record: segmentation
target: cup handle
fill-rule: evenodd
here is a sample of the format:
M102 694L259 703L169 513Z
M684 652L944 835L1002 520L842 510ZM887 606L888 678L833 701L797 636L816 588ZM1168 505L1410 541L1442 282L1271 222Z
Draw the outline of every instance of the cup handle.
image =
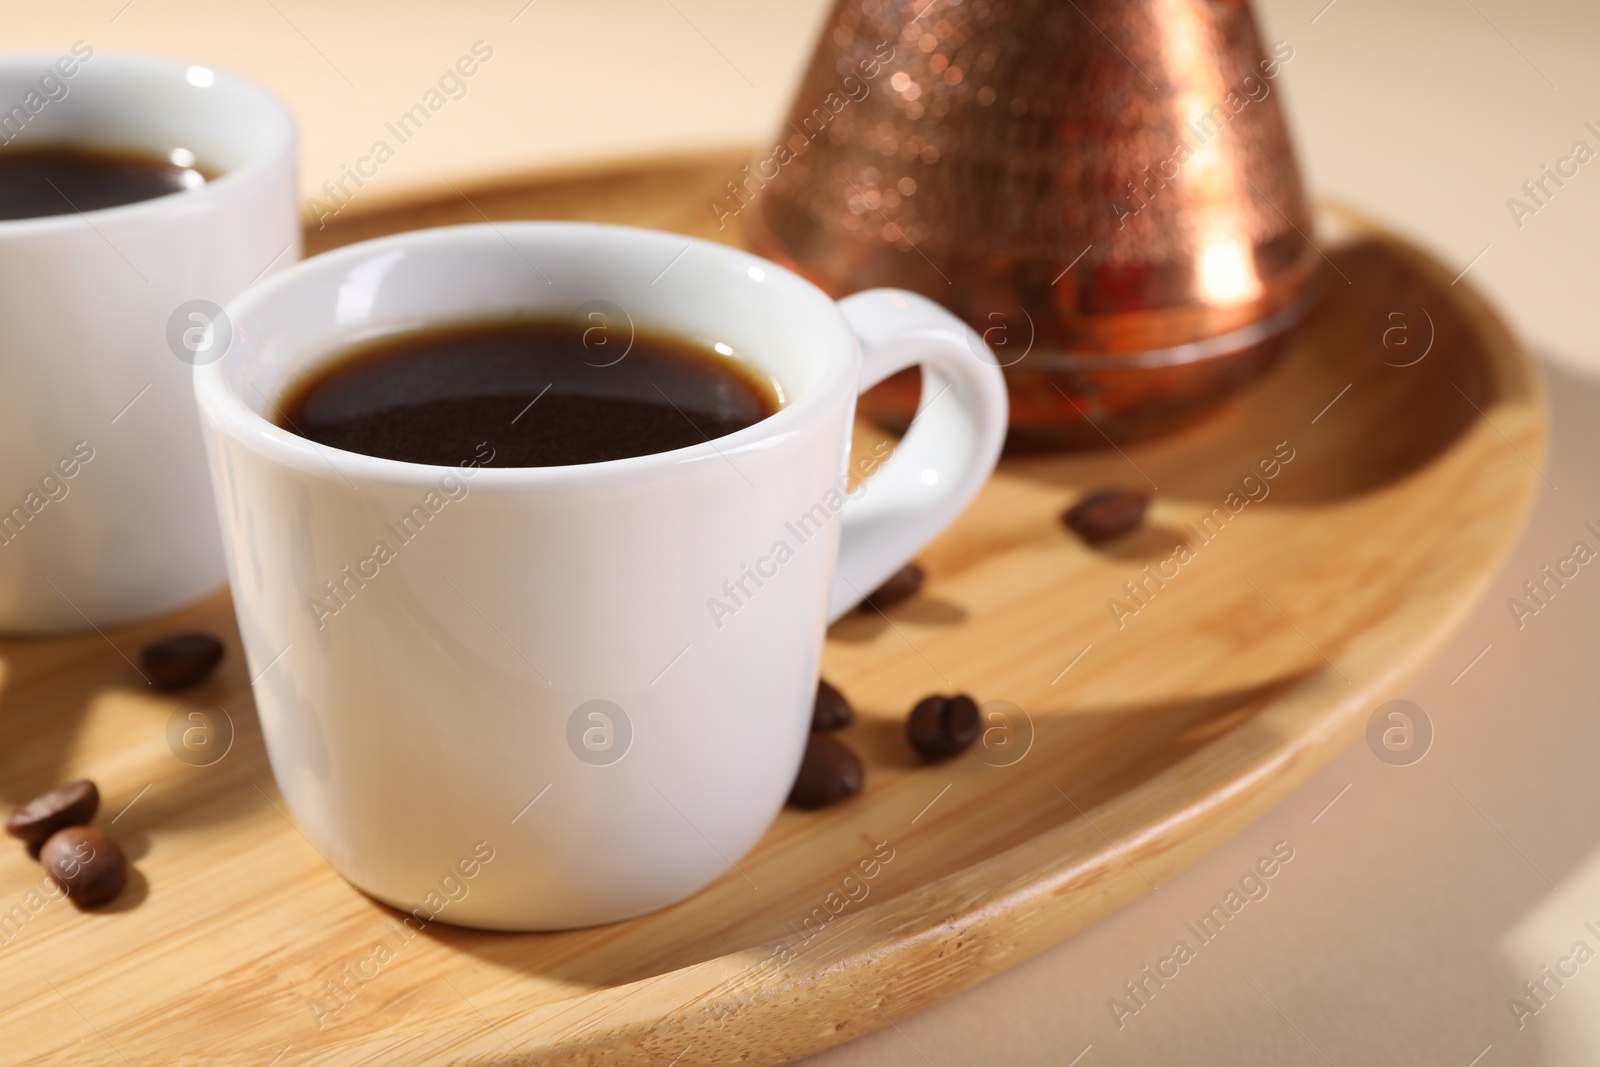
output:
M1008 422L1007 392L1001 370L982 340L957 317L923 296L896 289L874 289L846 297L837 305L862 346L860 390L864 391L905 367L922 365L922 390L917 414L893 455L842 508L841 544L829 602L830 624L860 602L958 517L990 477L1000 453Z

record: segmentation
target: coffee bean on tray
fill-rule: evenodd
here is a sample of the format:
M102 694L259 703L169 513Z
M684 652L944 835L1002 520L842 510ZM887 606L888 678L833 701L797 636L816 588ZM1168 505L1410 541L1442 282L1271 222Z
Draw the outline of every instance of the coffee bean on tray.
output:
M99 796L96 785L90 780L82 780L55 788L16 808L5 822L6 833L21 839L35 852L55 832L67 827L87 824L93 817L98 808Z
M925 762L934 763L954 757L970 746L978 738L981 723L977 706L972 698L963 694L949 697L935 695L925 698L912 709L907 724L907 735L912 746Z
M126 882L127 863L123 853L111 838L96 827L77 826L59 830L45 842L39 857L50 877L65 890L69 898L81 907L90 907L112 900Z
M908 563L884 582L864 600L859 609L863 614L869 614L877 610L885 610L910 598L918 593L925 579L925 571L915 563Z
M224 649L220 641L210 634L195 632L171 636L146 646L141 653L141 666L144 674L156 688L166 690L182 689L198 683L208 677L223 657Z
M788 801L793 806L810 810L828 806L853 796L861 790L864 779L862 764L856 754L839 740L826 733L812 733L809 737L806 750Z
M811 726L812 732L821 732L839 730L849 725L853 718L853 709L843 695L834 687L825 681L819 679Z
M1089 494L1062 514L1062 522L1089 544L1098 544L1116 537L1138 526L1142 520L1148 503L1148 497L1143 493L1119 489L1106 489Z

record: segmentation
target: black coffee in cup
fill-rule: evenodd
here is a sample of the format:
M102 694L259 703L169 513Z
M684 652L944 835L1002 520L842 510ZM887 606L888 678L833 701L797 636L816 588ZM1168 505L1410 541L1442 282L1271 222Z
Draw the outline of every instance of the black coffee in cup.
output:
M192 156L180 149L166 157L139 151L67 145L30 146L8 145L0 149L0 221L69 214L119 206L160 197L203 185L210 175L196 165Z
M485 321L403 332L344 351L293 386L278 404L277 424L315 442L353 452L401 461L452 466L481 457L480 446L486 442L493 448L492 466L527 467L590 463L665 452L725 436L772 415L780 405L772 385L742 361L692 341L633 327L610 316L589 319Z

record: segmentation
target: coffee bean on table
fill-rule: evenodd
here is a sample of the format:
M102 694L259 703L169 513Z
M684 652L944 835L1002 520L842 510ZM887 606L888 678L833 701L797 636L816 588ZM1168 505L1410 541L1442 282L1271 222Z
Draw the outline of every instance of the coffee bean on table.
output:
M811 733L805 753L788 801L793 806L810 810L822 808L854 796L862 789L864 777L862 765L856 753L828 733Z
M978 737L981 724L977 705L971 697L962 694L950 697L934 695L921 700L911 711L907 725L907 735L912 746L925 762L934 763L954 757L970 746Z
M127 862L121 850L109 836L97 828L88 826L76 826L60 830L48 839L41 850L40 859L52 879L65 890L69 898L81 907L91 907L108 901L117 895L125 884L127 872Z
M834 687L825 681L819 679L818 688L815 700L811 728L812 732L832 731L841 729L849 725L853 718L853 709L844 696Z
M859 609L865 615L877 610L885 610L910 598L918 593L925 579L925 571L915 563L908 563L884 582L864 600Z
M208 677L224 656L224 647L218 639L207 633L194 632L175 635L147 645L141 653L141 665L143 672L153 685L162 690L182 689L198 683Z
M1062 514L1062 522L1091 545L1112 539L1138 526L1144 517L1148 502L1147 495L1136 491L1117 489L1106 489L1089 494Z
M90 780L82 780L55 788L16 808L5 822L6 833L21 839L35 852L55 832L67 827L87 824L93 817L98 808L99 796L96 785Z

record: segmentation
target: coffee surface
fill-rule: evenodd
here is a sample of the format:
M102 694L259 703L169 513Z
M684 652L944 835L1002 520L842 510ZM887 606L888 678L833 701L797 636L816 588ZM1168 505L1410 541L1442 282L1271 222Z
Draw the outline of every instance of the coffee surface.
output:
M315 442L353 452L402 461L451 466L471 461L498 467L564 466L653 454L713 440L749 426L775 412L779 404L771 385L740 361L667 334L609 326L603 331L568 320L513 320L451 325L393 335L349 350L292 387L278 404L278 425Z
M53 216L113 207L163 196L204 184L207 174L192 166L178 166L166 157L138 152L66 145L31 147L8 145L0 148L0 220Z

